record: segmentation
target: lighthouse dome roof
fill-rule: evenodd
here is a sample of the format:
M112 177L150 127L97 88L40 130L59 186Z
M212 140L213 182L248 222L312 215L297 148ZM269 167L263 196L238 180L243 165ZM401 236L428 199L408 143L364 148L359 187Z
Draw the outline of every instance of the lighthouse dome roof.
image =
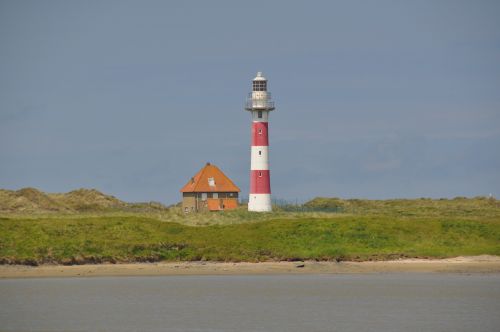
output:
M257 76L252 80L256 81L267 81L267 79L263 76L262 72L258 71L260 72L257 72Z

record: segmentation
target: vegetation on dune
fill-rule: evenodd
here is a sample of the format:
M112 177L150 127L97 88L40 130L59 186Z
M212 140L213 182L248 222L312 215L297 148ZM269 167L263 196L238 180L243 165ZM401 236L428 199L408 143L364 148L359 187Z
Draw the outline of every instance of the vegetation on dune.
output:
M138 203L130 203L124 202L111 195L106 195L94 189L80 189L65 193L45 193L34 188L24 188L16 191L0 189L0 214L40 215L45 214L50 215L84 213L98 213L129 212L135 213L158 212L169 210L158 202Z
M344 213L377 215L416 216L456 216L479 217L491 216L492 217L500 217L500 201L493 198L481 197L472 198L458 197L451 199L432 199L428 198L410 199L401 199L379 200L327 198L318 197L304 204L307 208L340 208Z
M405 257L446 257L462 255L500 254L500 222L498 218L485 218L480 221L456 218L388 218L381 216L343 216L335 218L319 218L279 219L263 222L221 226L193 227L142 217L105 217L25 220L0 218L0 259L5 263L39 264L51 262L69 264L109 262L199 260L235 261L294 260L314 259L321 260L360 260Z
M32 264L51 263L71 264L113 262L201 260L231 261L302 260L308 259L325 260L363 260L405 257L449 257L463 255L491 254L500 255L500 201L490 198L476 198L393 200L370 200L327 198L317 198L305 204L307 212L293 211L277 206L272 213L251 213L242 208L219 213L184 214L179 207L170 207L125 203L113 197L104 195L96 191L77 191L66 194L43 194L30 190L15 194L27 200L22 206L31 208L20 211L13 210L12 191L6 204L1 202L5 191L0 192L0 207L10 206L10 210L0 209L0 263ZM36 206L58 206L59 210L36 209ZM321 211L343 211L334 213Z

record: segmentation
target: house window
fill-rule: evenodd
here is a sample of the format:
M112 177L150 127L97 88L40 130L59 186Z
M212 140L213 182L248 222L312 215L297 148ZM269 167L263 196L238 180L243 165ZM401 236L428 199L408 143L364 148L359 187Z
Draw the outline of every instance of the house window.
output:
M185 214L186 213L189 211L188 207L185 207L184 210Z
M212 196L212 198L217 199L218 199L218 193L213 193Z
M262 111L258 111L258 118L262 118Z
M201 199L202 201L206 201L207 199L207 193L201 193Z
M209 177L211 178L208 178L208 182L209 186L214 187L215 187L215 179L213 177Z

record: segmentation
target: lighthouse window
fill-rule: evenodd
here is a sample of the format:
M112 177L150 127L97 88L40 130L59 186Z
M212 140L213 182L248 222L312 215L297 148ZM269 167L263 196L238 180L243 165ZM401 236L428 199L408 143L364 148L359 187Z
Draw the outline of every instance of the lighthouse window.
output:
M259 129L258 132L260 136L262 133L262 129Z
M261 152L263 151L259 151L259 155L261 155Z
M262 172L259 172L259 177L262 177Z
M258 118L262 118L262 111L258 111Z
M253 84L253 91L267 91L267 82L265 81L254 81Z

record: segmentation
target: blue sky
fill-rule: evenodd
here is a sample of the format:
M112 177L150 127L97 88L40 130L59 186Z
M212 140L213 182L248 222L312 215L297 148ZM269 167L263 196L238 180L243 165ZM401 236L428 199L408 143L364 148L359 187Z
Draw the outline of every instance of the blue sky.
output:
M180 200L179 188L208 161L217 165L239 185L245 197L248 191L250 146L250 115L242 109L256 71L264 71L277 106L270 119L270 153L272 192L275 197L299 201L319 196L374 198L450 197L500 194L500 3L492 1L185 1L0 1L0 188L15 189L30 186L51 192L63 192L82 187L95 188L128 201L159 201L170 204Z

